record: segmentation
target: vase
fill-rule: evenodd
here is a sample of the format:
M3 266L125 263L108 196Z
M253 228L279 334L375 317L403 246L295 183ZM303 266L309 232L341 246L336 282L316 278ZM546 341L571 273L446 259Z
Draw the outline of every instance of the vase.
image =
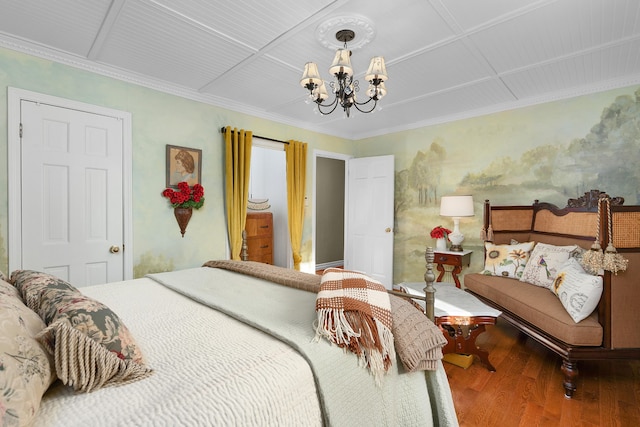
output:
M446 251L447 249L447 239L445 238L440 238L436 239L436 250L441 251Z
M174 209L174 214L179 225L182 237L184 237L185 231L186 233L186 228L192 215L192 208L184 208L178 207Z

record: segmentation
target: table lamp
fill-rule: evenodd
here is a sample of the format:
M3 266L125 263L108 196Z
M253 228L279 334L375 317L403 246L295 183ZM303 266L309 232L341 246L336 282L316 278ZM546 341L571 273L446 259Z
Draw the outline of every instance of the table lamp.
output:
M448 237L452 244L449 250L458 252L463 250L461 244L464 239L464 235L459 231L459 222L461 217L469 217L474 216L474 210L473 197L470 195L463 195L459 196L441 196L440 216L452 217L454 222L454 229L448 236Z

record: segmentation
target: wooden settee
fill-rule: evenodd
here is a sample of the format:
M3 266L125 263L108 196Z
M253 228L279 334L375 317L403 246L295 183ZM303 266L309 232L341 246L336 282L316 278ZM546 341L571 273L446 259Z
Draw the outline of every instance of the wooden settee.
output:
M564 380L565 395L570 398L576 390L576 380L578 376L578 361L605 359L640 359L640 333L637 328L640 323L640 206L624 206L619 204L625 200L611 199L612 230L614 247L629 261L626 270L614 274L608 271L603 272L603 293L597 308L589 317L578 323L574 322L555 295L548 289L522 282L517 279L483 275L478 273L464 275L464 288L486 303L502 311L502 318L561 357ZM535 202L532 206L491 206L489 200L485 201L484 224L485 230L492 230L494 244L508 244L514 240L521 242L535 241L556 245L578 245L585 249L590 249L594 241L599 220L603 225L600 235L600 245L606 249L609 238L605 205L599 198L606 194L593 190L580 199L570 199L567 207L561 209L551 204ZM602 211L598 219L597 203L601 203Z

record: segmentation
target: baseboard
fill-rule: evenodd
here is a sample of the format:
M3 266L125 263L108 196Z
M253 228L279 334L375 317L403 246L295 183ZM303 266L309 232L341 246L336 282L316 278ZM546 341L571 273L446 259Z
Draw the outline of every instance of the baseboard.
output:
M342 267L344 266L344 262L343 260L340 260L336 261L328 262L326 263L316 264L316 270L324 270L328 268L337 267Z

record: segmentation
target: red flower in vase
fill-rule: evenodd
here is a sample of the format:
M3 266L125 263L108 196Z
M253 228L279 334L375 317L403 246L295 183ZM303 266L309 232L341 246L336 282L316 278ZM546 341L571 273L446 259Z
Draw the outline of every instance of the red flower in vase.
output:
M437 226L432 229L430 233L430 237L435 239L446 238L448 239L448 235L452 232L450 229L445 228L441 226Z

